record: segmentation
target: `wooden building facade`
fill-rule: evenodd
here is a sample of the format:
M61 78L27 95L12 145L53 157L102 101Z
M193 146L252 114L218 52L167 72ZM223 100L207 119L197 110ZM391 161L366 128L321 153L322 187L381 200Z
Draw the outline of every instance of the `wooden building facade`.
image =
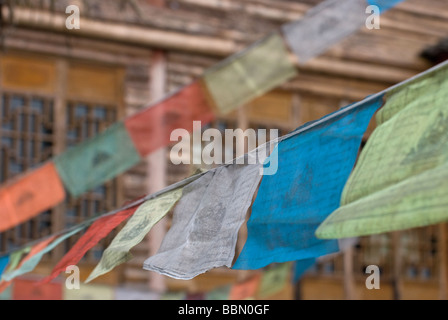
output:
M320 0L293 1L285 0L171 0L111 1L88 0L84 1L1 1L0 104L0 182L4 182L101 131L108 126L187 84L202 74L204 70L288 22L299 18ZM381 17L379 30L362 29L303 66L298 66L299 75L287 83L212 123L215 128L276 128L282 135L304 123L318 118L406 79L432 66L431 62L421 56L424 50L439 43L448 33L448 5L438 0L407 0ZM305 299L434 299L447 297L447 270L446 225L428 227L360 238L355 248L320 261L296 286L291 285L275 298L290 299L297 297ZM77 199L68 198L66 202L11 230L0 234L0 252L5 251L79 222L93 215L116 208L126 201L158 190L191 174L196 168L186 165L173 165L169 160L169 147L158 151L126 173ZM252 272L217 269L189 281L177 281L150 273L141 269L142 261L154 252L171 220L167 219L153 230L145 241L133 249L134 259L97 280L100 283L145 285L157 289L206 291L224 284L244 280ZM112 238L112 233L82 260L82 278L87 276ZM381 270L381 290L366 290L364 283L366 278L365 267L371 264L379 265ZM81 14L80 29L67 30L65 8L70 4L78 4ZM47 272L75 241L74 237L54 250L38 271ZM376 125L372 122L365 139Z

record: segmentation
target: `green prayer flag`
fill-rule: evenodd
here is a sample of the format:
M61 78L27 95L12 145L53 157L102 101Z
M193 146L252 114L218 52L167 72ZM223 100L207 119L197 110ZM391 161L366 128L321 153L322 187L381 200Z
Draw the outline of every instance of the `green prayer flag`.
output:
M88 283L99 276L108 272L120 264L130 260L133 257L129 250L142 241L151 228L168 213L173 206L180 198L182 194L182 187L161 195L153 199L148 200L141 205L120 232L118 233L109 246L104 252L101 260L89 276L85 283Z
M280 34L274 33L251 46L247 50L233 55L217 65L205 71L204 78L205 83L217 107L222 114L226 114L283 83L297 74L297 71L293 64L288 57L288 50Z
M14 252L10 255L10 258L8 266L4 272L4 273L2 276L2 280L8 281L4 278L5 274L12 272L19 264L23 255L27 253L31 250L31 246L28 246L24 248Z
M277 293L283 290L288 282L288 280L290 273L291 267L290 263L283 263L270 268L264 272L261 281L260 285L258 289L258 294L261 298L265 298Z
M447 179L448 175L448 66L429 73L389 92L384 107L377 114L377 126L361 154L357 164L344 189L341 201L341 207L331 214L317 229L316 234L318 238L340 238L366 235L423 226L437 223L448 220L448 203L447 199L448 187Z
M89 190L99 186L135 165L140 161L140 157L123 123L120 122L113 125L100 134L68 150L55 158L54 161L58 172L65 186L72 196L76 197Z
M220 287L213 290L207 293L205 297L205 300L228 300L231 288L231 286L229 285L225 285L227 286Z

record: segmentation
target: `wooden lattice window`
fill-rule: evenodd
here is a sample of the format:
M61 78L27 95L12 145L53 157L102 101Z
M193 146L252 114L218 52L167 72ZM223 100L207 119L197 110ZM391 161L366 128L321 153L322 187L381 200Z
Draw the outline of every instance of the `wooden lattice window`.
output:
M18 93L3 91L1 96L0 111L0 119L1 123L0 130L0 183L7 181L51 158L53 149L54 122L53 99L46 97L23 93ZM0 251L5 251L51 233L51 211L47 211L33 219L22 224L13 229L0 234Z
M89 138L104 130L113 123L121 119L124 113L122 100L123 70L119 68L82 63L69 62L62 59L39 56L14 54L0 57L0 98L0 184L50 159L64 150ZM68 195L65 202L12 229L0 234L0 253L11 250L24 244L78 223L94 215L115 209L123 203L121 181L120 176L75 199ZM83 261L92 262L100 257L102 251L114 235L113 232L88 254ZM74 236L44 257L57 259L74 244L78 237Z

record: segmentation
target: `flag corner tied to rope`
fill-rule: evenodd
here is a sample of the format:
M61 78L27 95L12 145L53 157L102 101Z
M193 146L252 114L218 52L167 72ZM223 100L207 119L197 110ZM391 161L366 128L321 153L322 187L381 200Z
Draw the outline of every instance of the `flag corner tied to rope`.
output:
M42 212L56 205L64 200L65 196L65 192L64 187L53 162L47 162L38 168L25 174L12 183L0 189L0 232L14 227L32 218Z
M373 132L363 150L357 164L344 189L340 207L327 218L317 230L316 235L321 238L341 238L367 235L424 226L448 220L446 196L448 183L448 64L443 65L388 92L384 106L377 115L377 127Z
M289 79L297 75L297 70L294 65L289 56L287 47L282 37L279 33L274 33L257 42L243 51L232 55L215 66L206 70L203 76L203 80L210 96L214 102L215 106L221 114L226 114L283 83Z
M201 85L199 81L195 81L162 101L152 106L146 108L125 120L125 126L141 157L143 157L160 148L169 144L171 132L177 129L184 129L190 132L193 131L193 121L200 121L202 125L207 124L215 118L212 108L208 102L205 89Z
M247 224L248 234L246 242L233 267L235 269L259 269L271 263L291 261L316 257L338 251L337 241L324 241L315 237L314 232L322 221L339 206L340 198L343 188L356 160L362 137L373 115L383 105L382 94L375 97L369 97L360 102L341 109L317 121L312 122L297 129L298 133L282 141L276 146L278 157L278 169L275 175L264 176L259 188L257 196L252 207L252 212Z
M118 265L130 260L132 256L129 250L142 241L152 227L166 215L181 197L183 192L183 188L178 188L161 195L155 198L150 199L141 204L123 228L115 237L109 246L104 252L102 257L99 263L91 273L85 282L87 283L100 276L110 271Z
M143 268L152 271L178 279L188 280L213 268L224 266L231 267L235 252L235 248L239 230L244 221L252 200L253 196L261 178L260 171L262 164L231 164L212 169L184 188L184 193L174 211L172 225L165 236L157 253L145 261Z
M55 158L54 160L58 172L65 186L72 196L76 197L89 190L94 188L111 179L135 165L140 161L140 157L122 121L114 124L98 135L70 148Z

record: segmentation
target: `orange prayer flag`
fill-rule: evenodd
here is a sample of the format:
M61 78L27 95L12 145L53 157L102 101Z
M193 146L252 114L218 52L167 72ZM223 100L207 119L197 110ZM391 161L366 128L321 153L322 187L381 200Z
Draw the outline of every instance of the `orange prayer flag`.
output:
M261 274L257 274L245 281L240 283L238 283L232 286L229 296L229 300L243 300L252 297L256 294L259 284L261 280Z
M99 241L105 237L115 228L121 223L134 214L136 210L139 206L138 205L119 212L115 214L103 217L94 222L84 234L76 243L58 263L53 269L51 274L40 281L39 284L44 284L49 282L60 274L60 273L65 271L68 266L77 264L85 254L89 250L95 246Z
M173 95L154 106L147 108L124 121L125 125L132 140L140 155L145 156L161 147L168 145L170 142L170 134L175 129L185 129L190 132L193 130L193 121L201 121L203 125L210 122L214 119L214 114L212 108L207 101L206 94L199 82L194 82Z
M61 283L50 283L40 286L36 286L36 281L31 280L27 279L15 279L14 283L12 296L13 300L63 300L63 289Z
M42 212L54 206L65 199L65 190L53 163L49 162L27 174L15 181L0 189L0 233L30 219Z

